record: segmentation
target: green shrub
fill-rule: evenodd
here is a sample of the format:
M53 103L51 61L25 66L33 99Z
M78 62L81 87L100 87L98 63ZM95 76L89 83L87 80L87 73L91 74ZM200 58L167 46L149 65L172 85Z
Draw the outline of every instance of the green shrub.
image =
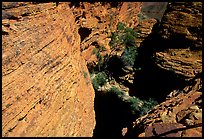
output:
M134 115L140 113L141 104L143 104L143 103L140 99L135 97L132 97L128 99L127 102L128 103L129 103L131 113Z
M140 100L140 99L136 97L132 97L128 99L127 102L129 105L130 110L133 115L138 114L141 116L142 115L143 115L151 109L157 104L157 101L153 100L155 99L150 98L147 100Z
M134 29L130 28L125 28L125 32L124 30L125 33L123 37L125 46L127 47L128 46L135 46L135 40L137 36L137 33Z
M86 78L88 74L88 73L84 71L84 78Z
M148 98L150 99L144 101L144 108L148 109L147 110L146 112L153 108L154 106L158 104L158 102L152 98Z
M98 86L104 86L102 85L106 84L108 78L106 74L104 73L106 72L99 72L99 74L98 72L92 80L92 83L94 88L97 89L100 87Z
M105 51L106 50L105 47L101 46L99 46L98 50L99 48L99 52Z
M94 48L92 52L92 54L95 54L98 60L97 69L97 71L102 71L102 68L104 64L104 57L102 57L99 51L95 48Z
M122 91L116 87L114 85L109 91L109 93L112 93L118 96L119 97L123 95L124 94L123 91Z
M134 65L135 60L138 55L137 49L138 48L134 46L130 46L125 48L124 52L121 57L121 60L123 64L123 66L129 66L133 67Z
M125 24L120 22L119 22L117 26L117 30L124 30L125 28Z
M119 22L117 27L117 31L116 32L112 32L110 38L111 36L111 40L109 44L111 47L111 49L114 49L118 47L116 46L122 45L126 46L124 47L131 46L135 46L135 40L137 36L138 33L133 29L131 28L126 27L125 29L125 24L120 22Z
M110 38L111 36L111 41L109 42L109 46L110 45L112 50L122 43L122 42L120 38L120 36L118 32L112 32Z

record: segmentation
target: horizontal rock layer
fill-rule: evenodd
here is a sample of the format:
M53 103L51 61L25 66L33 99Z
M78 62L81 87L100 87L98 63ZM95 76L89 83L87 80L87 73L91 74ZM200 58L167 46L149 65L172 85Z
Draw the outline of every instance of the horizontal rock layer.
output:
M202 2L174 2L169 4L166 11L161 24L159 35L161 38L161 51L156 52L155 56L156 60L156 64L160 67L164 69L173 71L179 75L187 81L193 78L197 74L202 72L202 50L201 52L202 44Z

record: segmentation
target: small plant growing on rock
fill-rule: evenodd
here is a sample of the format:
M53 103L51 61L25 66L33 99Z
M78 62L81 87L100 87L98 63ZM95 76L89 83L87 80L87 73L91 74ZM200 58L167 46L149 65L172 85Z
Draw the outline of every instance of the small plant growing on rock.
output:
M124 30L125 28L125 24L120 22L119 22L117 26L117 30Z
M142 101L144 102L144 104L142 108L141 115L145 114L147 112L151 109L156 105L158 104L158 102L152 98L150 98L147 100Z
M105 51L106 50L105 47L101 46L99 46L98 50L99 48L99 52Z
M88 74L88 73L84 71L84 78L86 78Z
M99 74L98 72L92 80L93 87L96 89L99 89L99 87L105 85L107 81L108 78L105 72L99 72Z
M135 30L131 28L125 27L125 24L119 22L117 27L117 31L112 33L111 38L110 45L112 50L117 50L118 46L119 46L123 45L125 48L123 54L121 58L122 61L124 66L133 66L136 58L138 54L137 53L137 47L135 45L135 40L138 34Z
M138 54L137 51L137 47L133 46L129 46L125 48L124 52L121 57L121 60L123 64L123 66L128 66L133 67L134 65L135 60Z
M118 97L122 97L120 96L124 95L123 91L122 91L116 87L114 85L109 91L109 93L112 93L118 96Z

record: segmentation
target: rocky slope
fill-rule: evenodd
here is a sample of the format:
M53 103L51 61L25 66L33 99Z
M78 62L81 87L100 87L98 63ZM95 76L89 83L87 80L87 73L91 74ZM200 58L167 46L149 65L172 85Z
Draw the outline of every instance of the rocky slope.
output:
M85 62L80 53L80 37L77 31L77 27L75 24L75 19L73 14L69 7L69 3L60 3L57 8L54 3L39 3L35 4L31 3L3 3L2 38L2 56L3 60L2 71L2 132L4 137L19 136L92 136L95 125L94 98L94 92Z
M200 78L199 76L192 80L192 85L188 86L187 86L182 90L175 90L171 92L166 101L163 102L155 107L145 115L137 119L133 124L132 128L129 128L129 130L126 135L127 138L132 137L130 138L139 137L150 137L154 136L171 137L201 137L202 135L202 105L201 107L202 100L201 83L201 76Z

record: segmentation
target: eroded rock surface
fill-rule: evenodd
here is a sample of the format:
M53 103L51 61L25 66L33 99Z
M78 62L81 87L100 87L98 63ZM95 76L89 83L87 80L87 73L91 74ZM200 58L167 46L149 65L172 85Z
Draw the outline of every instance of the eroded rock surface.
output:
M183 90L176 90L172 92L171 92L170 96L167 100L156 106L145 115L139 118L133 123L133 127L129 129L129 132L127 132L127 137L131 136L132 137L138 137L136 136L143 137L158 136L173 137L197 136L201 137L202 135L202 106L201 108L202 99L201 86L202 88L201 80L200 82L201 77L198 77L194 79L194 83L190 86L186 86Z
M120 131L113 132L114 124L119 125L116 119L117 113L112 112L111 116L104 111L100 111L99 124L104 128L107 133L103 133L104 130L98 129L98 136L107 135L133 137L138 137L162 136L169 137L202 136L202 109L201 105L202 101L201 97L202 81L201 77L202 67L202 54L201 50L202 46L202 7L201 2L177 3L169 3L160 27L157 20L160 20L166 7L165 3L117 2L78 2L60 3L56 8L56 3L13 2L15 3L3 3L2 8L2 56L3 60L2 73L2 136L92 136L95 125L94 100L94 92L86 65L90 63L96 65L98 60L93 51L102 47L104 50L100 53L102 56L108 54L112 55L111 50L109 45L111 32L115 31L119 22L123 22L129 27L133 28L138 34L136 41L136 45L141 48L146 43L151 51L144 51L145 58L152 54L154 48L161 47L155 51L154 59L157 66L161 69L174 72L177 77L188 85L180 90L175 89L168 95L166 100L155 107L145 115L137 119L131 127L124 127L120 135L114 133L120 133ZM141 82L135 75L133 68L123 69L124 76L118 76L121 82L110 82L98 90L104 93L110 89L111 85L114 85L125 92L125 97L129 98L129 92L131 84L135 88L134 83ZM102 114L114 120L104 123L100 118ZM157 37L152 31L157 26L160 31ZM141 88L149 87L151 91L152 86L144 82ZM128 87L120 83L124 81L129 84ZM119 110L124 116L120 115L123 119L126 115ZM121 109L114 105L114 109Z
M4 27L7 29L6 34L2 34L2 56L3 60L2 71L2 133L4 137L19 136L88 136L92 136L95 125L94 100L94 92L85 62L80 53L80 37L77 31L77 27L75 24L75 19L73 14L69 7L68 3L60 3L57 8L54 3L40 3L38 4L26 4L12 8L8 8L4 11L17 18L11 19L7 18L2 21Z
M201 38L202 21L201 17L202 13L202 7L200 2L193 2L189 3L187 2L185 3L170 3L167 8L167 10L162 20L159 34L157 39L160 40L160 44L159 48L155 50L155 62L158 67L167 71L171 71L181 80L185 81L186 85L183 89L175 89L168 95L166 100L160 104L156 106L145 115L137 119L130 128L126 129L126 138L159 136L166 137L202 137L202 109L201 105L202 101L202 80L201 76L202 72L202 59L201 44L202 36ZM190 29L195 28L192 30ZM190 33L189 28L191 31Z
M86 2L82 2L78 3L72 4L73 6L72 10L76 18L76 22L79 27L84 29L84 31L80 33L81 37L84 38L81 43L81 49L82 53L85 57L87 63L97 62L97 59L93 59L93 53L92 53L94 48L104 47L105 51L101 55L110 54L111 50L110 49L109 43L111 39L110 37L111 33L115 31L119 22L121 22L125 23L128 27L132 27L137 26L138 22L138 20L137 16L140 11L141 7L141 3L139 2L103 2L96 2L92 3Z
M202 69L202 50L201 52L202 44L202 2L179 2L177 3L171 3L168 5L166 13L162 20L161 26L160 35L164 42L162 47L163 51L158 52L155 54L156 60L157 65L163 69L175 71L175 73L179 75L187 81L193 78L197 73L201 73Z

